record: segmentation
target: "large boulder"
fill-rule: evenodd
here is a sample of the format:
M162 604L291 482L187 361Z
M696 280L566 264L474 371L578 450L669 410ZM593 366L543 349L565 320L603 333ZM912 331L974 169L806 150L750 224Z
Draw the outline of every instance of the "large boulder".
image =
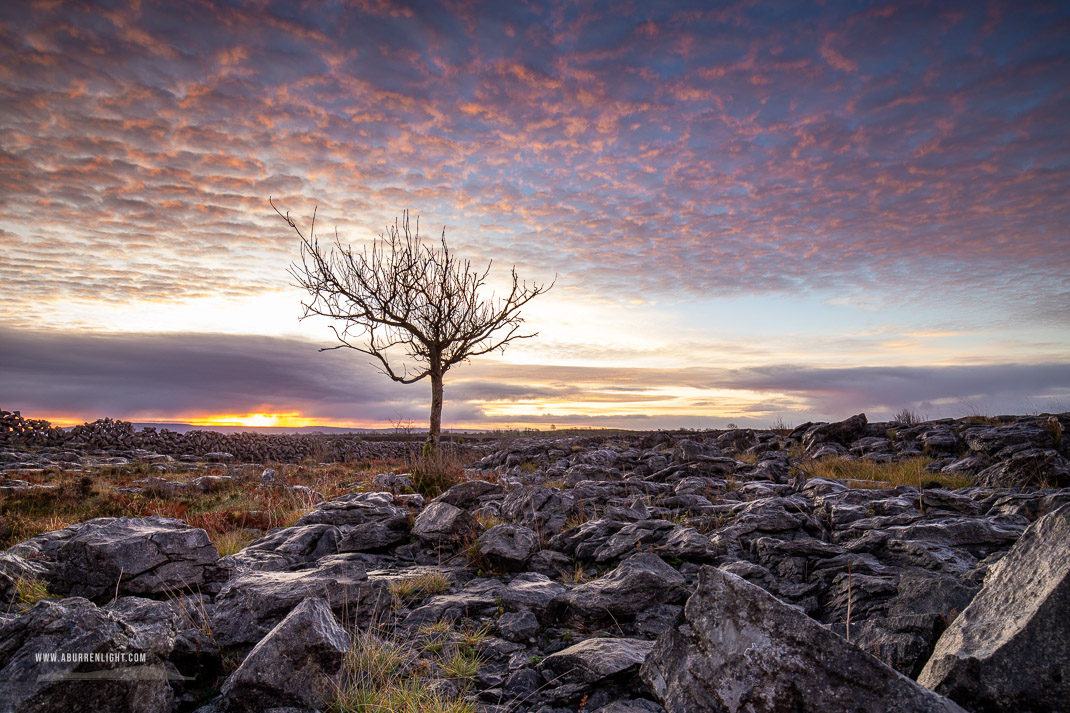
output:
M669 713L726 713L745 710L754 713L780 713L784 711L820 711L831 713L866 711L896 711L964 713L956 703L922 687L835 634L801 612L735 575L708 566L700 570L698 588L688 601L680 624L661 635L641 668L641 676Z
M286 706L322 709L337 690L345 654L349 647L349 637L333 616L330 605L323 598L308 598L294 609L258 643L224 684L221 691L228 701L230 709L237 711L255 711Z
M919 682L950 697L973 711L1051 711L1063 709L1070 697L1070 636L1067 629L1070 613L1070 503L1036 521L1006 555L990 569L980 592L944 633L919 678Z
M173 697L164 662L158 654L139 641L135 631L116 616L99 608L85 598L74 597L62 600L41 602L24 615L0 629L0 711L45 713L75 710L141 713L168 713L171 709Z
M99 604L104 603L118 595L161 597L199 589L210 590L220 576L215 565L220 556L204 529L192 527L182 521L154 516L142 518L97 518L75 526L76 530L54 553L55 563L47 573L49 589L60 595L85 597Z

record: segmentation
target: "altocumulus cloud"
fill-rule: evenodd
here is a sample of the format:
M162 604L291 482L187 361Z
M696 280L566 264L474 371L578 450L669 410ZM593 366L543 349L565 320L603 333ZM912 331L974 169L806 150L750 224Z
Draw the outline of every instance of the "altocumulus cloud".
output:
M560 274L597 294L724 294L835 290L883 295L967 296L963 304L1022 305L1034 295L1064 294L1070 257L1057 245L1069 226L1066 76L1070 75L1065 5L1022 2L1005 11L997 5L920 3L647 3L372 3L210 2L146 2L137 3L7 3L0 6L0 123L0 194L7 231L0 280L18 288L0 299L12 313L55 315L51 298L124 299L149 293L161 299L190 299L219 292L213 261L222 256L228 263L226 289L243 294L271 287L267 267L285 264L290 244L263 200L273 194L302 216L318 201L330 225L348 215L342 234L364 235L410 205L469 238L479 254Z

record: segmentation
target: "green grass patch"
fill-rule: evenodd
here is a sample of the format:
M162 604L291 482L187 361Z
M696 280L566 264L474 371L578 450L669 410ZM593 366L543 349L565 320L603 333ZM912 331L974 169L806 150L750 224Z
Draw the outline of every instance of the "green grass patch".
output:
M24 613L34 606L37 602L54 597L48 590L45 582L39 579L30 577L20 577L14 584L15 601L20 613Z

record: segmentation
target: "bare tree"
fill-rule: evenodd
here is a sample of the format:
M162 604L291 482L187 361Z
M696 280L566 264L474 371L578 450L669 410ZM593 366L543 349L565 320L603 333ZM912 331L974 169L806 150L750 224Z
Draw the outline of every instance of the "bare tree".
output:
M302 319L315 314L341 321L341 327L330 326L339 344L321 350L349 348L373 357L379 370L397 382L410 384L430 376L432 394L428 443L435 449L440 439L444 375L453 365L501 349L514 340L535 337L538 333L522 334L520 310L528 301L554 287L520 282L514 266L511 271L511 288L507 296L483 298L481 293L492 264L481 272L449 252L444 227L438 246L421 243L418 218L415 232L410 231L408 212L367 248L358 252L340 242L336 233L333 247L322 248L315 233L315 211L306 237L288 213L283 214L270 199L271 206L301 237L301 262L291 264L290 273L312 299L303 305Z

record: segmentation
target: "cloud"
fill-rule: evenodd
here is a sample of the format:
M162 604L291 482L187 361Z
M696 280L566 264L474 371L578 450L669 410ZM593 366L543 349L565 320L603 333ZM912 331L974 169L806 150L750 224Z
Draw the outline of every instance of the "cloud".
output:
M317 353L317 345L293 340L251 336L200 334L78 334L3 329L1 337L0 391L8 408L19 408L28 413L78 414L90 419L113 415L126 418L168 415L178 418L221 413L298 412L325 419L380 421L393 417L395 411L411 416L425 395L421 389L391 388L390 381L351 356L333 352Z
M1020 413L1031 405L1064 410L1070 407L1070 363L1023 364L1010 363L966 366L829 368L817 369L788 365L763 367L734 372L727 377L737 388L781 393L801 397L812 411L830 416L866 411L890 414L903 408L921 409L932 417L960 415L974 403L983 403L1002 413Z
M508 364L485 358L452 370L446 377L444 422L448 427L517 424L588 424L640 428L711 427L732 420L743 425L766 426L779 416L790 422L839 419L860 411L876 420L908 407L931 416L961 416L975 407L995 413L1070 408L1070 363L1002 364L936 367L829 368L776 364L743 369L586 367ZM92 334L0 329L0 406L36 417L93 419L108 416L130 420L195 418L214 414L299 413L307 418L364 425L384 425L402 418L425 422L429 403L428 385L397 386L351 351L317 352L317 345L299 340L220 334Z
M1058 246L1070 227L1065 191L1070 142L1064 129L1070 56L1055 27L1066 24L1065 10L1032 6L990 19L979 6L950 17L919 4L878 10L802 6L783 13L745 3L716 11L686 4L642 12L601 3L576 7L352 3L296 14L284 3L178 5L147 2L106 12L95 3L13 6L0 12L0 39L6 49L0 79L0 199L7 233L0 279L19 288L5 297L5 308L39 318L56 317L65 299L190 299L221 289L252 295L275 284L293 249L290 236L265 203L269 194L303 217L318 202L326 229L337 224L347 240L365 240L404 208L413 207L475 254L551 274L593 293L631 296L834 292L884 303L942 298L1028 317L1027 300L1064 290L1070 259ZM505 235L480 228L487 223L506 227Z

